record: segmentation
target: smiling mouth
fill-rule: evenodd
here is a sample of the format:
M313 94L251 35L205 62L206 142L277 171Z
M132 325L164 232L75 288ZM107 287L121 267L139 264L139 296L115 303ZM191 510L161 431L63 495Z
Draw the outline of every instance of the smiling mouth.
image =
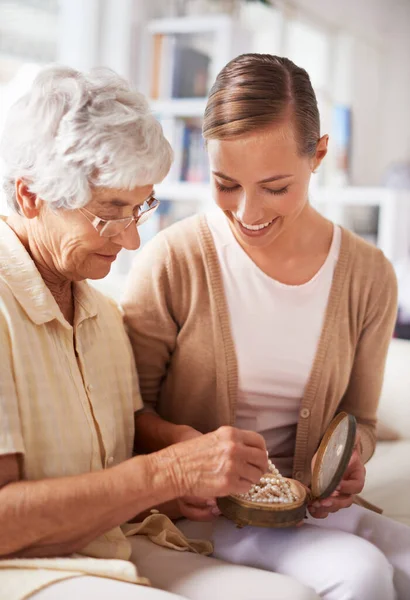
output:
M258 231L262 230L266 228L274 222L278 217L276 217L270 221L263 224L252 225L246 224L236 217L234 217L239 224L245 229L249 231Z

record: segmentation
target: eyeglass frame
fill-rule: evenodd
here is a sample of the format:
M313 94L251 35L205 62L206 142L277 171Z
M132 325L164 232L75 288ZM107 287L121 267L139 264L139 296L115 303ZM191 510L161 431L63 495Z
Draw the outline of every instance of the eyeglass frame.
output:
M159 206L161 202L153 194L143 202L155 201L157 203L136 216L134 215L127 217L116 219L111 219L107 220L99 217L84 207L78 209L91 224L100 236L106 238L115 237L122 234L134 221L136 226L142 225L150 216L152 216ZM117 233L110 235L104 235L103 233L110 223L120 223L124 222L124 228ZM135 210L140 209L143 205L143 204L135 208ZM103 222L103 227L99 230L98 228ZM140 221L145 215L145 218L142 223ZM89 219L89 215L94 219Z

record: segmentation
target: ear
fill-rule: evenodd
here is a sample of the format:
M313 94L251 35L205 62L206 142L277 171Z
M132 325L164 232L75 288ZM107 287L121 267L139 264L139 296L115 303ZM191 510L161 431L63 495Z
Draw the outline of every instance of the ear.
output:
M22 214L28 219L32 219L38 216L40 211L41 202L37 196L37 195L31 192L26 182L21 179L16 180L15 188L16 198Z
M312 171L314 172L318 169L326 155L328 150L328 146L329 136L326 134L320 138L317 144L316 151L315 155L312 160Z

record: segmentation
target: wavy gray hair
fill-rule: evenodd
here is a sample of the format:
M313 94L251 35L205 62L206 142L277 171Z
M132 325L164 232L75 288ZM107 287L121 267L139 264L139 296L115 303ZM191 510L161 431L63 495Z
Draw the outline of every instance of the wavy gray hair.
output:
M29 92L15 103L9 111L0 145L0 154L4 164L4 188L7 200L14 210L19 210L15 194L15 181L20 178L26 180L30 191L35 194L55 208L75 209L86 205L91 197L91 186L127 189L160 182L169 171L173 156L171 148L164 136L161 125L150 112L148 104L143 95L131 89L125 80L109 69L95 69L86 74L64 66L52 66L44 69L37 75Z

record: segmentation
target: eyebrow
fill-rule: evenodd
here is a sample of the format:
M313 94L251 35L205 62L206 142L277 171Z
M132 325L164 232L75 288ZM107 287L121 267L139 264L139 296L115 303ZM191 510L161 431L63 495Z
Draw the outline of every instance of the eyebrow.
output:
M256 183L265 183L272 182L283 179L288 178L293 176L293 174L287 174L283 175L276 175L259 181ZM230 177L225 175L221 172L213 171L213 174L224 179L232 182L236 182L236 180Z
M108 200L104 200L100 203L103 205L109 205L122 208L126 207L131 205L127 202L118 198L112 198ZM155 192L154 188L151 192L143 201L136 205L137 206L141 206L145 202L151 198L155 193Z
M114 198L108 200L104 200L100 203L103 205L109 205L119 207L124 207L129 206L129 203L120 199Z

